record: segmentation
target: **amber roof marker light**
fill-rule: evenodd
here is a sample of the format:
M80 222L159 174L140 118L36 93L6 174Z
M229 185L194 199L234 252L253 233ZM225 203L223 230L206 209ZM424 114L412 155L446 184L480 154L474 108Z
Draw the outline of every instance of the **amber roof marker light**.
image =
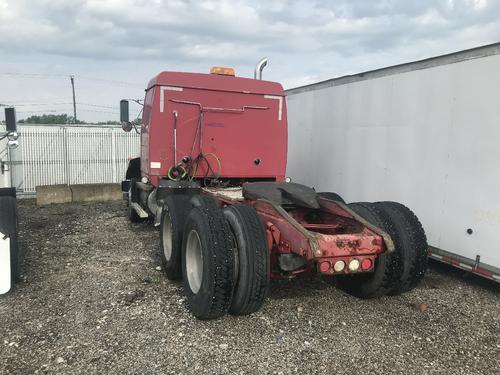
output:
M210 69L210 74L224 75L231 76L235 76L235 72L234 68L224 67L219 67L215 66Z

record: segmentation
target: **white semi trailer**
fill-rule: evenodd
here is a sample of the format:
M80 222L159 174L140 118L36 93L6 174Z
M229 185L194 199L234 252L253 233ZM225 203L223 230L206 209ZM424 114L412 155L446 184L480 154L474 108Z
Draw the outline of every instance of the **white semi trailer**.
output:
M348 201L374 201L395 200L412 207L424 225L431 248L431 257L500 282L500 43L423 60L329 80L288 90L287 97L289 132L288 175L297 182L315 186L317 191L335 191Z
M12 283L19 278L19 256L17 236L16 189L11 187L10 168L10 149L18 146L15 113L15 108L5 108L5 116L6 124L5 129L0 129L0 294L6 293L11 289Z

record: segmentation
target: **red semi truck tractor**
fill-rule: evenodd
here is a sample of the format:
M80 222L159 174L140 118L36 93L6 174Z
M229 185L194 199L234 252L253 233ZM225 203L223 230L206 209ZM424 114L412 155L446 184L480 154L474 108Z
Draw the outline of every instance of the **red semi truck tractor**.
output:
M408 208L396 202L358 203L346 204L340 196L331 192L316 192L313 188L293 183L285 177L287 154L287 118L285 94L280 84L259 79L266 61L262 60L257 67L255 79L236 77L232 68L211 68L210 74L171 72L161 72L149 82L144 100L141 125L129 120L127 99L120 102L121 120L125 131L135 130L141 134L141 156L130 161L122 187L128 202L128 217L134 222L150 218L160 230L161 255L166 275L170 280L182 280L189 308L198 319L214 319L229 313L237 315L251 314L263 306L271 279L290 278L313 272L326 276L347 292L359 298L370 298L386 295L397 295L415 287L425 274L427 260L427 241L420 222Z

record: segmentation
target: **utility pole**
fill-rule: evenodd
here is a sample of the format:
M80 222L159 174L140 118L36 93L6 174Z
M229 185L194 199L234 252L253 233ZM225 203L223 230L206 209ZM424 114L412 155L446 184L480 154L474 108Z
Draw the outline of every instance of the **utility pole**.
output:
M72 88L73 103L74 121L76 125L77 119L76 107L75 92L74 81L74 77L72 74L70 77Z

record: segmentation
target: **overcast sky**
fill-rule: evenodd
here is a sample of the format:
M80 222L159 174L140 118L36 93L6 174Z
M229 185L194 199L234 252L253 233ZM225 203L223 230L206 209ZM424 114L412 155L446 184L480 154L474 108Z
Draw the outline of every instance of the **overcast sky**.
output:
M0 103L17 104L18 118L29 116L28 111L55 113L71 113L71 92L69 75L75 75L78 117L87 121L102 121L118 118L117 106L120 98L142 98L144 86L151 77L163 70L206 72L214 65L234 67L239 76L252 76L255 63L264 55L270 59L264 74L265 79L278 81L288 88L340 76L470 48L500 40L500 0L340 0L296 1L274 0L187 1L179 0L0 0Z

